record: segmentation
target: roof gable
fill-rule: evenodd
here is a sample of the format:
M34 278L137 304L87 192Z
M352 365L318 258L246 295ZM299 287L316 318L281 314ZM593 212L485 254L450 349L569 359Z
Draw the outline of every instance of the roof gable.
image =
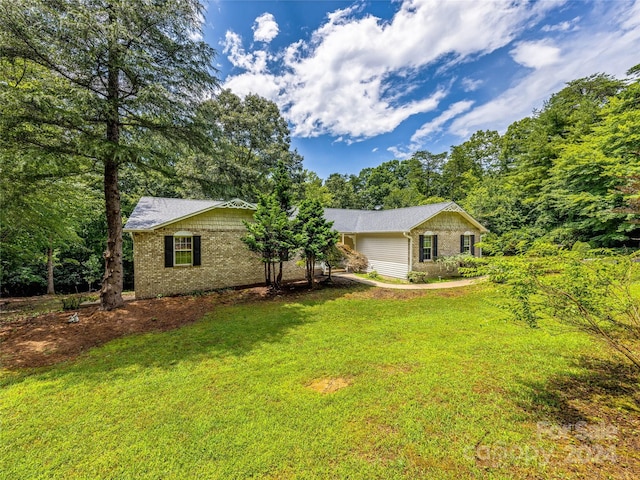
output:
M130 232L139 231L151 231L165 226L217 208L231 208L255 210L255 205L240 199L234 199L227 201L203 200L194 200L167 198L150 197L142 197L139 201L124 227L124 231Z

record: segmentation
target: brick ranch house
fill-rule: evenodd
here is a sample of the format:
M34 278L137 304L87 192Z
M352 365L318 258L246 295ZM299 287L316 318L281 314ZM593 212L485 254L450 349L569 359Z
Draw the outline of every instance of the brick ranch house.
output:
M463 252L480 257L481 251L474 245L488 230L453 201L433 204L387 210L369 210L325 209L325 217L334 222L334 227L341 235L341 242L364 254L369 259L369 272L374 270L383 275L405 279L410 271L420 271L435 275L442 274L440 267L434 262L437 257L456 255Z
M142 197L125 225L124 230L133 236L135 298L147 298L163 295L181 294L202 290L258 284L265 282L263 266L258 256L247 249L241 238L246 231L243 221L251 221L256 205L237 199L228 201L194 200ZM369 269L388 276L404 278L410 270L437 272L434 260L437 256L458 254L463 251L475 255L481 254L474 245L479 236L487 230L453 202L382 211L325 209L325 218L334 221L334 227L341 235L342 242L366 255L370 263ZM284 280L304 279L304 269L295 265L295 260L284 263Z

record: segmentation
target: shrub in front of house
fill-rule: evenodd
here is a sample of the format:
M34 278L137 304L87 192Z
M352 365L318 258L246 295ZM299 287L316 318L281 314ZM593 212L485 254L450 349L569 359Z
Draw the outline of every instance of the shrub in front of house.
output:
M409 282L414 283L428 283L429 279L429 273L427 272L416 271L412 271L408 273L407 278Z

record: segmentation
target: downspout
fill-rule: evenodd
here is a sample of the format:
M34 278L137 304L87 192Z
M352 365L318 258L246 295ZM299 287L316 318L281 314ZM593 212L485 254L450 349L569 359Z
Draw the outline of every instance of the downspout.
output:
M410 232L402 232L403 236L409 239L409 272L413 271L412 270L413 250L413 241L412 236L408 233Z

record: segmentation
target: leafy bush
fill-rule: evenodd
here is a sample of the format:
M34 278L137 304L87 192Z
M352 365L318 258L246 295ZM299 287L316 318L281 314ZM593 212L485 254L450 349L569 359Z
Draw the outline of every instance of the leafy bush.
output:
M83 297L79 296L69 296L67 297L62 297L61 301L62 301L63 310L67 311L70 310L77 310L83 301Z
M427 272L416 271L412 271L408 273L407 278L411 283L428 283L428 279L429 275Z
M456 254L458 255L445 256L441 256L436 258L435 263L439 264L441 272L443 270L448 273L452 273L457 269L461 267L469 266L471 261L474 257L466 253Z
M381 278L377 271L375 269L367 274L367 277L371 279L377 279Z
M563 324L583 331L600 339L625 357L640 370L640 300L631 293L631 284L640 266L637 262L640 254L622 255L609 250L585 250L581 247L570 251L552 245L539 243L526 254L510 257L497 257L489 261L475 262L474 266L465 269L465 274L486 274L491 280L509 284L509 299L507 308L515 318L537 328L545 318L552 318Z

